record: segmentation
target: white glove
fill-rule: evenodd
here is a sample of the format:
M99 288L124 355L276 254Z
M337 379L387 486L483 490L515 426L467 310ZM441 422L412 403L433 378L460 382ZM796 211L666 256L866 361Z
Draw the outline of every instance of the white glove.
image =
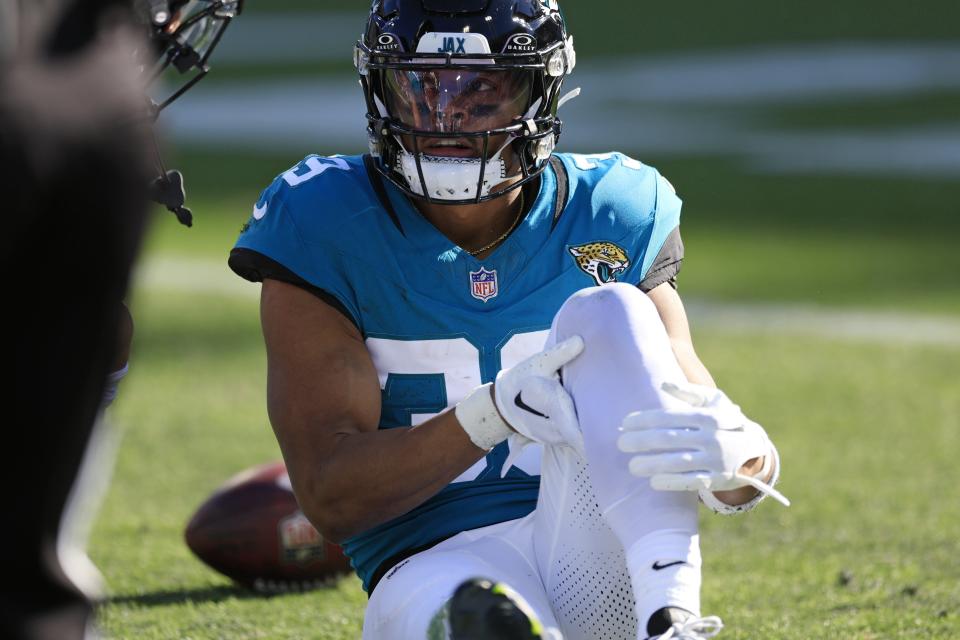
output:
M569 445L583 455L583 441L573 401L561 384L559 370L578 356L584 348L583 340L578 336L572 336L564 341L530 357L510 368L498 373L494 387L494 396L497 409L503 418L516 433L509 437L511 453L504 465L504 475L525 445L532 441L553 445Z
M766 477L772 465L773 446L763 428L749 419L722 391L698 385L663 383L662 390L689 405L683 409L660 409L630 413L622 422L618 448L625 453L636 454L629 462L629 470L634 475L649 478L653 489L676 491L725 491L750 485L788 506L790 501L759 478L742 474L738 470L750 459L765 456L766 462L759 476Z

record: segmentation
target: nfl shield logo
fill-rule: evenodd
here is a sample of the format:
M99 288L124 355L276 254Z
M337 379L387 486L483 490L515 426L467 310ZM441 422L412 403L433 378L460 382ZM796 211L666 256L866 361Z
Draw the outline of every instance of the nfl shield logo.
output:
M485 302L498 294L498 287L497 274L496 270L487 270L483 267L478 271L470 271L470 277L471 293L473 297Z

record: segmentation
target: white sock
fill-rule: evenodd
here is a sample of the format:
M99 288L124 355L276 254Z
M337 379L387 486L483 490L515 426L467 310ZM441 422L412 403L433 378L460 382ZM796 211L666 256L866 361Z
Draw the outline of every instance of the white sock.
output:
M654 532L634 542L626 552L626 559L636 600L636 612L642 630L653 613L665 606L679 607L699 616L700 611L701 561L698 535L690 536L688 531L679 531L662 529Z
M648 480L632 476L628 470L629 456L617 450L618 426L625 415L633 411L663 407L678 402L659 389L664 381L680 382L685 380L653 302L636 288L625 284L613 284L579 292L566 302L556 316L548 344L576 334L585 339L584 353L563 369L564 385L574 398L582 430L590 475L602 515L627 553L627 564L634 592L641 639L650 614L665 606L677 606L698 614L701 567L697 521L698 501L695 492L666 492L652 490ZM675 562L680 562L658 570L653 567Z

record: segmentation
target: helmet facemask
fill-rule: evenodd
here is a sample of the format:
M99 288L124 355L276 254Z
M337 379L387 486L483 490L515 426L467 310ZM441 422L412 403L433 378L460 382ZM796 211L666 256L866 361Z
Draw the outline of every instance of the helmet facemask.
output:
M388 69L384 72L386 109L408 133L393 132L393 137L399 147L394 168L403 176L408 186L415 194L443 201L471 199L487 196L493 187L522 175L519 158L514 148L516 137L515 126L528 114L535 75L527 70L489 70L478 65L469 69L425 68L421 70Z

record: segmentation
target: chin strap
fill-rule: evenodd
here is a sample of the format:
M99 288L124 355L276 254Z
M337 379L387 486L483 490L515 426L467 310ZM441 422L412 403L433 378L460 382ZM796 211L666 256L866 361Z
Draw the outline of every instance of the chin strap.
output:
M193 218L191 210L185 206L185 192L184 181L182 173L176 170L166 170L162 157L155 129L151 127L153 133L152 142L158 176L150 183L149 194L150 199L164 206L170 211L175 214L179 222L187 227L191 227ZM152 104L152 113L155 120L159 112L157 105Z
M581 91L581 87L576 87L565 94L559 99L557 107L559 109L566 103L572 100L580 95Z
M157 177L151 184L150 193L151 199L164 206L175 215L180 223L188 227L192 227L192 213L190 209L184 206L185 202L185 192L182 173L176 170L169 170Z

